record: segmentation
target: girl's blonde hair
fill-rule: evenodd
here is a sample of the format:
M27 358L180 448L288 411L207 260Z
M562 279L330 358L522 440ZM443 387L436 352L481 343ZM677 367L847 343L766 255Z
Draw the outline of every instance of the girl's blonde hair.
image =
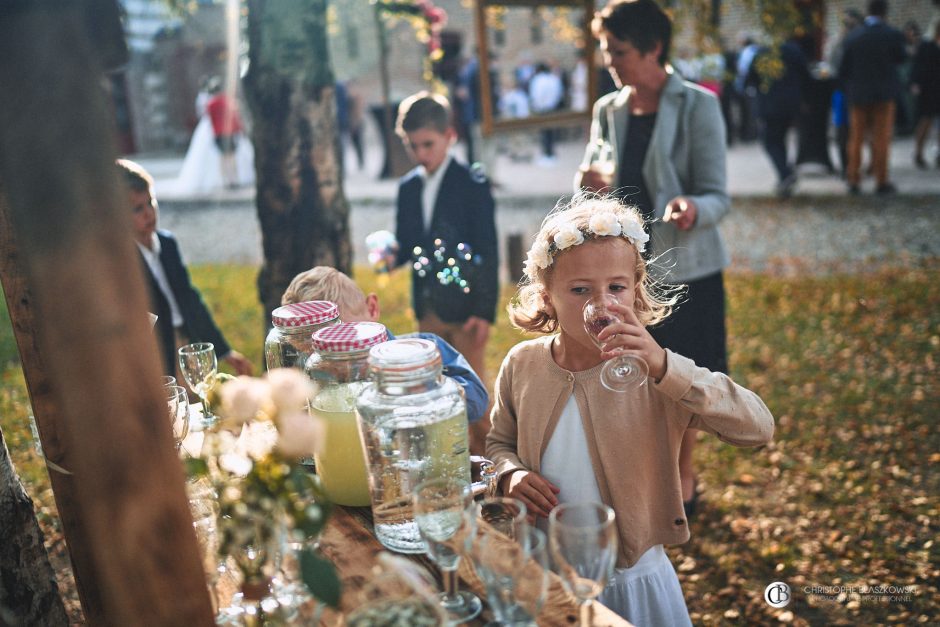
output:
M637 262L634 275L636 290L634 309L639 320L645 326L653 326L668 317L679 298L681 287L659 283L647 273L647 262L642 256L645 240L633 237L638 224L641 229L644 221L635 207L624 204L614 197L580 190L566 203L561 202L547 215L533 241L526 264L526 273L521 281L516 297L512 299L507 309L511 323L523 331L535 333L554 333L558 328L558 320L545 301L545 295L556 257L564 254L566 249L581 243L567 244L560 248L556 243L556 235L563 231L570 242L570 234L579 232L584 242L609 237L620 237L635 248ZM623 224L623 234L610 236L608 228L598 235L592 227L592 217L613 214L619 224Z

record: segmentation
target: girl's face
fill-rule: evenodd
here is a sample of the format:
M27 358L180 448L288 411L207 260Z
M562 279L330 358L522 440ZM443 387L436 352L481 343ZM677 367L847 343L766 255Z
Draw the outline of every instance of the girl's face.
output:
M566 250L555 258L545 291L545 300L559 322L561 333L592 351L597 349L583 328L582 308L592 296L608 293L614 295L620 303L629 307L634 307L636 283L637 254L634 247L621 237L604 237L594 240L590 240Z

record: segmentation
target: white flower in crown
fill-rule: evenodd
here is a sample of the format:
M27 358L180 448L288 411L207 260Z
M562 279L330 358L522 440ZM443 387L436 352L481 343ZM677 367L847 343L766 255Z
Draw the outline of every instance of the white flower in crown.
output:
M649 239L649 237L639 222L630 218L625 218L620 221L621 229L621 235L629 239L641 253L645 251L645 246Z
M534 243L527 256L527 259L524 264L524 271L529 277L534 277L537 269L546 269L552 262L548 244L541 240Z
M611 212L602 212L593 215L589 221L589 228L596 236L619 236L622 231L622 227L615 214Z
M563 250L575 245L583 244L584 238L583 233L575 225L565 225L555 233L553 240L558 250Z

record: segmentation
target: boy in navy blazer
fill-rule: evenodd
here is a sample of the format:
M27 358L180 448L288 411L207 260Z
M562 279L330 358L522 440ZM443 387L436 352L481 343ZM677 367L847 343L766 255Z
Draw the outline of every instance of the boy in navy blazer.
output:
M251 374L252 364L248 359L230 347L215 323L198 290L193 286L179 251L178 243L170 232L157 229L158 209L152 190L153 180L143 167L133 161L118 159L117 166L121 177L127 187L128 200L133 216L134 239L138 247L150 294L152 312L157 315L156 330L165 374L177 376L178 381L182 381L177 371L176 351L179 345L191 342L212 342L219 359L226 361L238 374Z
M484 353L499 296L498 273L498 249L495 222L495 204L488 180L452 157L449 150L457 136L452 126L450 104L443 96L420 92L406 99L400 106L396 130L418 166L400 180L397 199L396 234L399 244L397 264L413 263L414 248L420 247L430 264L421 271L412 268L412 301L420 331L439 335L465 356L473 368L484 381ZM466 289L457 281L440 280L437 275L452 257L458 261L461 277L468 282ZM470 245L473 259L469 261L458 254L458 244ZM438 246L444 246L444 264L435 263L434 253Z

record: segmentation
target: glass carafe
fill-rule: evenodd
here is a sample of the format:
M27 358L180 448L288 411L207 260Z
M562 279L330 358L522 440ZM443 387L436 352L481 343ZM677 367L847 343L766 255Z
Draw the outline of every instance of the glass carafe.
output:
M372 322L339 323L320 330L312 337L313 352L307 362L306 372L314 383L315 391L310 400L310 413L320 418L325 428L325 446L314 456L316 471L331 502L349 506L366 506L371 503L367 469L355 413L356 401L369 380L368 357L370 348L387 341L387 332L383 325Z
M424 481L436 478L452 478L470 482L466 405L456 382L443 376L440 352L432 341L415 338L390 341L372 348L368 357L373 382L364 389L357 403L357 416L369 468L372 508L376 536L385 547L403 553L422 553L424 546L412 512L413 487Z
M312 352L312 337L314 333L325 327L339 322L338 305L328 301L308 301L282 306L272 311L272 327L265 340L265 362L267 370L283 367L295 368L303 370L306 362Z

